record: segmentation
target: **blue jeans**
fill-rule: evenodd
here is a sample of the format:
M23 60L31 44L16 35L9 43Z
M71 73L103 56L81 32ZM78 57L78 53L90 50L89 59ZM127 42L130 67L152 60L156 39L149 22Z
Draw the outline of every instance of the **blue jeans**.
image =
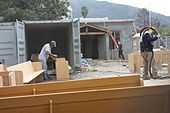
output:
M48 80L49 79L47 71L47 61L45 60L40 60L41 64L42 62L42 67L44 71L44 80Z

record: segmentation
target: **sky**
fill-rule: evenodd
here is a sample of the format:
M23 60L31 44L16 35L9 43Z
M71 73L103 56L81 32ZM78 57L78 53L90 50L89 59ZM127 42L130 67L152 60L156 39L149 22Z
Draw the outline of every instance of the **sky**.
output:
M97 0L100 1L106 1L114 3L123 4L132 6L142 8L146 8L152 11L157 12L161 14L163 14L167 16L170 16L170 0Z

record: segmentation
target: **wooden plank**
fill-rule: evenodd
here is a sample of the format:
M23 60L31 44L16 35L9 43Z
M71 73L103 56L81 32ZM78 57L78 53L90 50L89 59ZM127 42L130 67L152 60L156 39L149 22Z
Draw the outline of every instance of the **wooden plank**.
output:
M32 62L32 64L34 72L39 71L43 70L42 69L42 65L41 62Z
M167 103L168 109L166 113L170 113L170 106L169 108L170 104L170 90L168 93Z
M31 62L29 61L27 62L26 62L12 66L8 67L7 70L10 71L22 71L23 73L23 79L24 83L28 83L33 79L35 78L32 78L32 74L34 73Z
M80 33L80 35L105 35L105 33L103 32L82 32L84 33ZM88 37L81 37L84 38L90 38ZM99 38L100 38L100 37L99 36Z
M130 87L141 86L140 76L136 74L133 74L135 75L121 77L117 77L101 78L97 79L81 80L76 80L64 81L47 83L35 84L25 85L21 86L9 87L4 87L0 88L0 97L20 96L25 95L39 94L50 93L64 92L77 91L89 90L98 89L115 88L126 87Z
M122 88L110 89L96 90L92 90L73 92L67 92L59 93L47 94L32 96L11 97L9 98L0 98L0 112L5 113L17 113L21 112L28 113L170 113L170 108L169 110L170 102L170 85L164 85L162 86L138 87L130 88Z
M140 52L135 52L128 55L128 62L129 68L132 72L136 72L139 73L140 71L140 67L143 66L143 59L141 55L140 56ZM156 64L159 68L160 70L161 68L161 64L167 64L168 62L169 50L163 50L159 51L154 51L154 55L156 63Z
M129 68L131 72L135 72L134 62L133 58L134 60L133 56L134 57L133 53L130 53L128 56L128 68Z
M35 78L29 82L29 84L33 84L43 82L44 80L43 74L44 70L41 70L36 72L33 74L33 78ZM38 75L40 76L37 76Z
M12 66L8 67L7 70L10 71L22 71L23 73L23 82L25 83L29 83L30 82L37 77L44 71L42 70L37 72L36 70L35 73L31 62L32 61L27 61L29 62L26 62Z
M69 80L70 79L68 66L66 62L65 58L57 58L55 63L56 67L56 76L57 80L61 81L65 80Z

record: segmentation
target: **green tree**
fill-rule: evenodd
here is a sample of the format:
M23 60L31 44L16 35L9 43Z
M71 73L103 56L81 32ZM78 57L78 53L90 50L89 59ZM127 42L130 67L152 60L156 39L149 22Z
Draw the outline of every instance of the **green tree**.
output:
M23 20L23 19L28 20L53 20L60 19L63 17L67 17L68 8L69 4L68 0L1 0L0 3L0 16L4 18L4 21L15 21L16 19Z
M88 14L88 8L86 6L82 6L84 7L81 7L81 15L84 17L82 18L86 18Z
M170 36L170 26L161 26L160 29L160 34L164 36Z

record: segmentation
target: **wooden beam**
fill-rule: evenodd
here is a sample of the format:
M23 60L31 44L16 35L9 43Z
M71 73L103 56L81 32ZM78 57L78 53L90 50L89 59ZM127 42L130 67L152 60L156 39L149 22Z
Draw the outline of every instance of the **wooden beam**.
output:
M164 85L162 86L138 87L128 88L119 88L96 90L91 90L72 92L55 93L38 95L31 96L9 97L11 98L0 98L0 112L3 113L170 113L170 85Z
M143 59L140 53L141 52L132 52L134 53L130 53L128 56L128 61L129 69L133 72L141 73L140 72L140 68L143 64ZM162 50L160 51L154 51L154 56L156 63L159 68L161 68L161 64L167 64L168 62L169 57L170 53L170 51L168 50Z
M88 27L85 27L85 31L87 34L88 30Z
M80 26L80 30L81 29L85 27L88 27L93 28L100 31L104 32L108 32L108 29L100 26L93 25L87 24L83 24L85 25Z
M80 35L104 35L106 33L102 32L82 32L84 33L80 33Z
M31 61L28 61L26 62L12 66L8 67L7 70L10 71L21 71L23 74L23 82L25 83L29 83L37 77L41 75L44 71L45 70L34 71L33 65L32 65ZM39 68L39 69L43 67L41 66L42 67L37 67L35 68ZM36 66L42 65L40 64Z
M48 83L33 84L20 86L12 87L1 87L0 90L0 97L20 96L27 95L39 94L50 93L66 92L77 91L89 90L98 89L113 88L130 87L141 86L140 76L136 74L127 76L119 77L114 77L104 78L85 80L76 80L64 81Z

